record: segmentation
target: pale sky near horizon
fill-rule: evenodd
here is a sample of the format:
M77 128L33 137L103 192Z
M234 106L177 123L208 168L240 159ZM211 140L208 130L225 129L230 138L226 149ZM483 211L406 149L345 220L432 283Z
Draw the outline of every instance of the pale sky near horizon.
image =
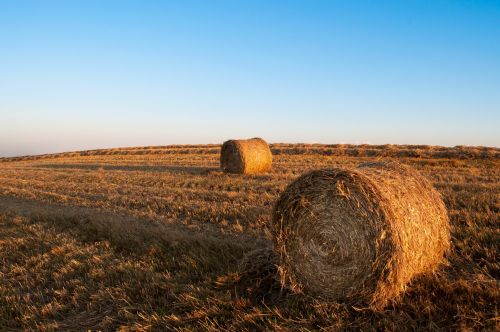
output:
M500 146L500 1L445 0L375 1L219 1L142 1L136 0L0 1L0 156L9 156L125 146L219 143L230 138L262 137L271 142L294 142L459 145Z

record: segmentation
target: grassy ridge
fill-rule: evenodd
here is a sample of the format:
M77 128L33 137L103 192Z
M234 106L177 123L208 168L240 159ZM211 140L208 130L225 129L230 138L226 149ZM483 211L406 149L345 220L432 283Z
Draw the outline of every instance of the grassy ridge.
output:
M458 155L459 147L446 157L440 148L385 146L312 146L283 144L274 146L274 170L269 174L257 176L225 175L218 170L218 146L181 146L117 149L83 153L62 154L49 157L9 159L0 164L0 256L2 263L0 274L0 326L7 330L95 329L174 330L210 329L215 330L293 329L309 330L342 328L347 329L495 329L499 323L498 315L500 267L498 257L500 238L500 160L497 149L476 148L478 154ZM287 183L307 170L323 167L352 167L361 162L383 158L395 158L416 168L431 179L445 199L452 223L453 251L448 258L449 263L433 275L422 276L412 283L404 296L380 313L318 301L281 290L273 279L273 268L268 261L256 259L251 274L241 262L252 250L271 246L268 227L274 202ZM359 151L341 154L339 149L350 149Z
M276 143L270 145L273 155L290 154L300 155L306 154L333 156L378 157L401 157L424 158L447 158L470 159L500 159L500 149L492 147L474 147L462 146L448 147L424 145L375 145L327 144L292 144ZM102 156L109 155L120 156L133 155L188 154L218 154L220 151L220 145L210 144L212 145L179 145L157 146L135 147L91 150L29 156L11 157L0 158L0 162L46 159L87 156Z

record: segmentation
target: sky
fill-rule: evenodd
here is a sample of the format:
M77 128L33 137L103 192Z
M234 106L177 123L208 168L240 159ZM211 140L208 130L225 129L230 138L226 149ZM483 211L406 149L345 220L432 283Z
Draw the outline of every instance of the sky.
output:
M219 143L228 139L260 136L271 142L463 145L500 146L500 1L463 0L349 1L272 0L258 1L203 0L161 1L130 0L14 1L0 0L0 157L101 148L151 145Z

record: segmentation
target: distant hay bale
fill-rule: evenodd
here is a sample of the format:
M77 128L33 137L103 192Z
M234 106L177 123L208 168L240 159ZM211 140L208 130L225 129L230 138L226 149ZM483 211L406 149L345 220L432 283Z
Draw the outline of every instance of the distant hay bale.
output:
M280 256L280 276L282 284L297 292L304 292L322 299L344 302L355 305L366 305L378 311L404 290L407 283L418 274L434 270L440 262L450 245L450 233L447 212L441 197L428 180L409 167L394 163L380 163L364 163L354 170L332 169L313 171L300 177L288 186L276 203L273 219L273 228L276 248Z
M272 154L267 142L260 138L254 138L246 140L227 140L222 146L220 159L221 167L225 172L239 174L256 174L266 172L270 170L272 166Z

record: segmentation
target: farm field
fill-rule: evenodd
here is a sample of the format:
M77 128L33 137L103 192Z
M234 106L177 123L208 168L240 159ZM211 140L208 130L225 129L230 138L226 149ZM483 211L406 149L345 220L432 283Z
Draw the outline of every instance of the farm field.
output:
M0 158L0 330L167 330L227 330L231 331L260 330L465 330L494 330L499 328L500 278L500 149L475 147L400 146L273 144L273 171L262 175L229 175L219 170L219 145L198 145L128 148L74 152L32 157ZM449 212L452 232L452 250L443 266L434 274L421 276L409 285L404 295L380 312L320 301L281 289L272 257L248 256L253 250L271 248L270 222L274 203L287 184L308 170L332 167L354 167L363 162L385 159L395 160L413 167L429 178L442 195Z

